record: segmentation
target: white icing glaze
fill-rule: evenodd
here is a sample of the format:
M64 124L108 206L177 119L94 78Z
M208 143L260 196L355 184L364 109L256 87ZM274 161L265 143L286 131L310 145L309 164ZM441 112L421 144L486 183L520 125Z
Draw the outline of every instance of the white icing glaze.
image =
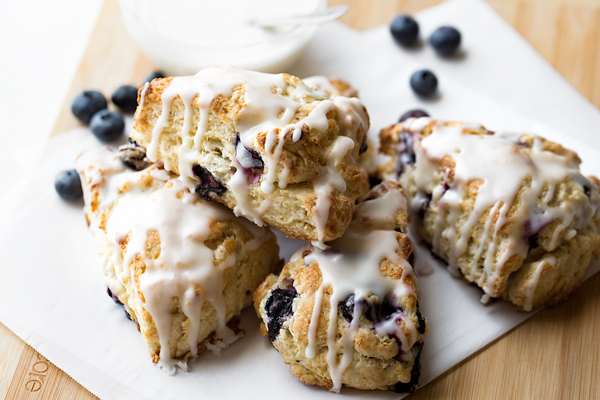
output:
M340 126L339 136L355 142L359 129L368 130L368 116L359 99L335 96L331 99L325 94L312 89L302 82L295 87L287 85L283 74L273 75L227 67L216 67L203 70L194 76L175 77L161 95L162 111L155 124L148 150L148 157L152 162L157 160L159 139L169 124L170 113L174 99L178 97L183 101L186 110L181 134L182 142L178 152L178 170L184 183L190 190L194 190L196 183L192 170L200 151L209 149L210 144L203 140L212 103L219 96L229 97L239 86L244 88L244 101L237 117L237 128L241 144L247 149L254 149L257 134L266 132L265 145L264 173L260 179L260 188L267 196L273 192L275 183L282 189L287 186L291 167L288 161L281 159L285 142L297 142L302 136L303 128L320 132L328 130L331 112L335 110ZM233 160L232 164L236 169L227 186L236 199L235 214L243 216L262 226L261 214L270 206L270 200L256 207L249 200L248 187L255 182L248 182L247 171L243 167L247 157L242 155L241 160ZM341 158L329 160L313 183L318 192L319 206L315 208L315 219L322 240L324 227L328 219L331 191L346 186L338 182L339 173L337 167L344 156L335 151L332 156ZM300 107L308 105L307 99L309 95L318 101L308 115L297 121L293 121ZM197 132L190 132L192 124L192 103L200 109ZM163 161L167 170L173 170L167 159ZM283 161L283 167L278 175L278 167Z
M527 238L522 237L524 229L510 229L508 239L500 249L500 231L509 221L508 215L524 180L531 179L530 188L524 191L521 198L524 217L529 223L531 232L535 233L548 223L558 220L560 224L554 232L550 245L550 251L556 247L559 239L578 212L583 212L579 217L579 224L586 224L586 216L594 213L590 205L582 205L583 211L578 211L572 205L550 206L557 184L569 176L585 180L578 170L578 165L565 157L543 150L541 140L536 137L530 151L518 151L521 136L512 133L483 135L473 135L465 133L464 128L477 129L481 127L471 124L445 125L441 122L434 122L432 134L421 138L422 130L433 121L429 118L408 119L404 126L415 135L414 146L417 162L412 166L418 193L432 193L432 204L437 204L440 210L434 225L433 250L438 252L441 238L447 239L450 245L449 264L451 270L457 272L457 260L467 251L472 227L487 214L483 235L472 259L475 267L483 256L483 270L478 279L475 275L476 267L468 278L478 284L489 295L502 267L515 254L524 258L529 248ZM462 227L458 228L462 201L466 196L467 184L474 180L481 180L473 209ZM436 184L436 176L439 172L439 161L446 156L451 156L455 164L452 187L448 187L446 183ZM412 208L419 209L418 199L413 199ZM575 235L570 231L563 236L568 240ZM547 190L540 205L537 199Z
M406 260L400 256L402 252L398 243L399 232L395 232L394 215L400 210L406 210L406 201L402 193L395 189L391 189L379 198L360 203L356 208L355 217L348 229L342 237L331 243L331 248L324 250L316 248L305 257L305 265L317 262L322 275L322 283L315 295L315 301L308 333L308 344L305 353L308 358L315 357L317 344L316 338L319 316L321 312L324 291L331 287L329 323L327 329L327 361L333 385L332 391L339 391L342 384L342 375L352 360L354 348L354 337L359 325L359 320L362 308L360 304L372 294L381 301L388 296L398 299L417 295L411 285L405 283L404 279L414 274L412 268ZM410 349L417 339L417 327L400 311L389 320L376 325L376 333L383 335L394 334L400 339L402 352L410 355ZM336 340L338 321L338 305L351 295L355 296L354 318L344 331L340 339ZM396 280L382 276L379 264L386 259L403 267L402 279ZM398 324L402 321L411 334L408 339ZM298 259L306 247L291 258ZM337 363L337 354L342 353L341 361Z
M523 306L524 311L531 311L533 306L533 302L536 288L537 288L542 271L545 264L554 265L557 261L554 256L550 256L545 259L538 262L535 268L534 274L526 290L526 300Z
M171 357L169 343L173 308L177 298L182 311L189 320L188 341L191 358L197 355L202 306L208 302L215 309L217 320L216 333L218 341L207 348L217 351L239 338L226 324L227 311L222 292L224 287L223 272L238 261L236 253L228 254L224 248L210 249L204 243L211 235L211 222L229 220L233 217L224 207L211 203L202 202L197 195L188 191L180 180L170 177L168 173L154 165L137 172L125 168L114 152L107 148L99 151L85 153L77 160L77 169L87 177L91 175L90 185L98 185L101 209L112 206L111 214L106 224L106 238L114 250L111 265L114 269L116 279L124 286L126 281L135 279L134 269L129 267L136 259L144 262L145 270L139 277L139 294L136 301L151 315L157 330L160 347L160 365L167 373L173 373L176 366L186 369L186 362ZM267 232L249 223L243 223L255 235L253 240L247 244L252 251L268 238ZM156 233L160 239L160 252L157 258L152 258L147 251L148 234ZM143 188L137 185L149 175L160 182L157 186ZM93 220L90 227L94 230L99 230L98 221ZM127 245L122 252L119 244L127 239ZM222 261L215 265L218 255ZM85 204L89 212L89 198Z

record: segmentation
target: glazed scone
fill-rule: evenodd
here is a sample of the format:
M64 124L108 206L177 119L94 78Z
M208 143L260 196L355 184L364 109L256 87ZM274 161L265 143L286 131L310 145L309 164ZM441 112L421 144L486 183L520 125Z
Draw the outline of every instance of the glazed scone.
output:
M185 370L188 360L206 348L216 351L237 339L241 335L235 326L228 326L233 317L252 302L252 293L269 273L274 271L278 263L278 246L272 233L232 214L230 210L218 204L206 202L183 186L178 179L163 169L160 164L150 164L139 147L128 146L117 153L107 148L82 154L76 162L84 190L85 210L89 226L96 236L97 245L103 259L109 294L116 302L123 305L130 318L136 321L154 362L171 374L177 365Z
M254 306L261 321L261 332L267 335L286 363L291 366L291 372L306 384L319 386L338 392L342 385L367 390L381 389L408 392L416 388L420 371L419 356L428 327L419 309L417 280L408 259L412 251L412 244L406 233L406 198L396 182L385 182L372 189L366 199L357 205L354 218L346 233L326 250L321 250L309 244L296 253L278 276L270 275L254 294Z
M140 90L134 128L129 137L147 149L148 159L162 161L166 169L180 175L186 187L201 193L204 198L216 200L233 209L236 215L242 215L261 226L265 223L278 228L292 238L326 242L341 236L349 224L356 200L364 187L365 176L357 166L361 145L369 126L368 114L359 99L340 96L329 96L306 85L298 78L284 74L274 75L236 69L215 67L202 70L196 76L168 78L153 81Z
M324 92L329 96L333 96L358 97L358 91L349 83L341 79L333 77L328 77L320 75L316 75L303 79L303 82L314 89Z
M480 125L420 118L412 119L383 129L380 134L381 146L380 151L388 157L388 162L378 167L381 179L400 179L410 200L413 226L418 234L431 248L433 252L448 262L450 269L461 274L467 281L475 283L485 291L483 300L498 297L511 301L517 309L527 311L545 305L554 304L565 298L578 286L593 256L597 257L600 249L600 222L597 215L600 199L597 179L584 177L579 170L580 159L575 153L538 136L489 132Z

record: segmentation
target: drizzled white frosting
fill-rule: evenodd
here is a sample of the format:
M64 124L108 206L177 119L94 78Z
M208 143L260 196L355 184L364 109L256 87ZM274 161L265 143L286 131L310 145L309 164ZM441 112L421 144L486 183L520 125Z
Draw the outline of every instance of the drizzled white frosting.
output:
M237 127L241 143L248 149L255 149L255 139L259 133L266 132L264 174L260 179L260 188L268 197L259 207L252 206L248 198L249 182L239 160L233 159L233 165L236 169L228 184L228 188L236 199L235 214L244 216L259 225L264 225L261 216L272 203L268 196L272 193L276 184L282 189L287 187L290 165L283 162L281 173L277 173L284 145L288 141L296 142L301 138L303 127L320 132L326 131L329 127L328 113L335 109L338 116L340 127L339 136L355 142L358 129L368 130L368 117L359 99L336 96L329 98L326 94L315 90L301 82L295 86L287 85L283 74L273 75L227 67L216 67L203 70L194 76L175 77L161 95L162 111L153 129L151 141L148 146L148 158L153 161L157 161L159 141L169 122L170 111L175 98L180 97L186 107L181 135L182 141L178 154L178 170L185 185L192 191L196 185L192 170L193 164L197 162L199 151L210 151L212 144L204 140L211 104L219 96L230 97L237 88L244 87L243 104L238 114ZM323 238L325 225L328 219L331 191L346 186L336 183L340 173L335 170L345 155L336 150L332 154L335 159L328 162L313 183L318 194L318 205L313 214L318 230L319 241ZM309 114L298 121L293 121L300 107L309 104L309 97L318 101ZM192 104L200 109L197 131L191 132L193 111ZM174 168L164 160L167 171ZM345 144L340 146L348 151L352 148Z
M174 359L170 353L170 332L175 299L179 300L179 306L189 321L188 338L190 357L194 358L197 354L199 332L207 329L200 324L203 304L208 303L214 308L217 320L216 334L222 343L208 348L216 350L236 340L238 336L226 325L227 311L222 292L224 287L223 272L238 261L237 253L228 253L225 248L210 249L204 243L212 234L210 226L213 221L226 221L233 217L223 206L199 201L198 195L189 192L178 179L171 178L168 173L155 165L138 172L127 169L111 150L103 149L99 151L85 153L77 160L77 168L90 182L83 182L89 186L98 185L100 210L113 206L106 225L106 239L113 249L112 259L108 260L107 270L113 269L117 288L125 287L127 281L133 281L128 285L136 291L133 301L150 314L156 328L160 345L160 366L169 373L173 373L176 365L186 369L186 362ZM244 223L256 237L248 246L256 249L267 237L266 232L249 223ZM148 253L148 241L151 234L156 234L160 241L157 258ZM135 270L131 265L136 260L143 261L145 269L139 276L139 294L135 288ZM91 221L91 228L102 236L98 219ZM138 186L142 181L147 182L149 174L154 180L153 185ZM90 199L86 199L86 207L89 212ZM127 240L126 246L122 251L120 245Z
M566 240L574 236L572 231L564 232L576 216L582 229L594 211L588 203L579 207L562 203L557 206L550 204L557 184L570 176L587 181L579 172L578 165L567 157L543 150L541 138L534 137L533 145L529 151L519 151L518 146L528 146L520 142L521 135L499 133L486 135L476 135L465 133L464 128L477 129L481 126L461 124L452 125L436 122L430 135L421 138L422 130L434 120L428 118L408 119L403 126L415 135L414 150L417 161L412 170L418 193L432 193L431 203L439 205L440 211L435 222L432 243L433 250L439 253L441 238L446 239L450 243L449 266L456 271L458 258L467 251L472 229L489 210L480 244L472 258L473 262L472 275L467 278L482 287L486 294L495 297L500 293L493 293L493 287L504 264L514 255L525 258L530 247L521 226L508 230L509 238L501 244L499 231L510 221L509 212L524 181L530 179L530 187L521 194L523 220L516 223L523 224L529 220L531 233L535 233L545 225L553 221L560 222L554 231L548 251L555 250L563 233ZM458 223L462 213L461 204L466 197L467 185L474 180L482 180L472 211L459 229ZM440 184L435 183L440 170L439 161L446 156L450 156L455 164L452 184L448 184L448 178ZM475 272L482 257L484 273L476 280ZM418 195L413 200L412 208L417 211L421 205ZM537 279L532 279L530 294L534 292ZM545 188L547 191L539 205L538 201ZM524 309L532 309L530 299Z
M403 253L398 243L398 232L394 232L395 224L394 215L400 210L406 210L406 199L398 189L391 189L379 198L360 203L356 208L355 217L348 229L342 237L331 243L331 248L326 250L315 248L304 260L306 265L317 262L322 275L322 283L315 295L315 301L308 333L308 344L305 354L310 358L315 356L318 343L316 338L324 291L331 287L329 323L327 329L327 361L333 385L332 391L339 391L342 384L342 375L353 359L354 337L359 325L359 321L362 310L361 303L371 295L376 296L381 301L389 295L398 300L410 296L417 297L413 287L403 281L409 276L413 276L413 269L406 260L399 255ZM383 335L394 334L400 339L403 359L408 360L412 357L410 349L417 339L417 326L400 310L392 319L375 325L376 332ZM337 341L338 305L354 293L355 298L354 318ZM380 263L386 259L402 267L403 271L402 278L398 280L384 277L380 271ZM410 333L409 339L398 325L402 320ZM337 354L342 353L341 361L337 363ZM301 249L296 258L306 249Z

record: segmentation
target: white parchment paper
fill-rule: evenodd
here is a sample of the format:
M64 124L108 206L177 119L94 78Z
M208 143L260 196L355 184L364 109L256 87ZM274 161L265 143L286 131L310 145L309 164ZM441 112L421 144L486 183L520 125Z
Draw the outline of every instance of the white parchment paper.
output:
M305 386L293 377L277 352L258 331L259 322L250 308L242 314L242 323L247 335L217 356L206 352L192 365L190 372L167 376L152 364L136 326L126 318L122 309L106 296L100 264L92 235L87 229L81 203L67 204L54 193L53 182L57 172L74 166L74 158L84 150L100 146L87 129L80 129L49 139L34 176L24 179L20 187L0 199L0 243L3 259L0 269L0 321L37 350L95 394L104 399L241 398L332 399L335 395L322 389ZM488 129L536 132L576 150L584 161L583 169L587 174L600 172L600 113L579 94L486 4L479 0L456 0L417 14L424 38L443 23L456 26L463 33L463 52L450 60L438 58L429 46L408 50L397 47L385 26L361 33L337 23L322 28L299 64L291 72L302 77L318 74L336 76L347 80L357 87L371 115L372 133L396 121L405 110L419 107L438 118L482 122ZM419 276L422 310L431 325L423 352L421 386L530 317L532 313L517 313L508 303L496 302L485 308L479 301L482 291L451 276L444 267L434 263L432 275ZM436 73L440 82L440 94L432 100L422 100L412 94L408 82L409 75L419 68L429 68ZM339 396L357 398L398 398L398 393L364 392L344 388ZM283 256L288 257L302 242L289 240L279 235ZM600 264L594 263L587 276L600 270ZM416 247L421 259L428 251Z

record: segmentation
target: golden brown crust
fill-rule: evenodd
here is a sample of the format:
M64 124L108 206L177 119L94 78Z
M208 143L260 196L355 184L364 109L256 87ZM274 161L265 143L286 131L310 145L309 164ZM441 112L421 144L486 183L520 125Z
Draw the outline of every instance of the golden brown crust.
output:
M349 135L345 120L337 106L327 113L328 127L323 131L303 125L300 137L293 138L292 130L283 135L284 144L273 176L279 177L283 173L286 177L287 184L280 188L276 178L272 194L266 195L261 188L261 183L270 172L267 161L255 182L250 182L247 203L256 210L268 198L272 203L260 217L263 221L281 230L289 236L312 241L319 239L313 209L315 200L314 181L323 174L337 137ZM238 85L230 96L219 96L212 101L205 133L195 163L207 169L214 178L228 189L222 196L211 194L212 198L233 209L241 202L230 188L230 181L235 171L236 146L240 113L245 104L245 85ZM346 185L345 191L333 190L330 212L323 241L327 242L341 236L349 223L355 201L367 186L367 176L358 166L359 151L368 126L368 116L366 126L354 120L358 127L354 136L350 136L355 142L355 147L345 155L335 168L339 171ZM135 125L130 137L141 146L148 147L152 140L152 132L163 110L162 95L172 82L173 77L151 81L143 95L143 100L135 114ZM158 142L157 158L163 161L170 171L179 174L179 149L182 145L181 134L186 107L180 97L176 96L169 110L168 126L163 129ZM268 160L274 150L279 144L280 136L266 131L257 133L251 148L264 160ZM308 91L294 116L292 123L302 120L326 98L313 97ZM197 95L192 103L192 120L190 131L195 133L200 117L200 108ZM298 78L283 74L289 92L306 89ZM341 81L334 83L341 88L349 89ZM275 137L274 143L268 143L267 135ZM362 105L362 113L367 113ZM142 101L142 92L138 96Z

